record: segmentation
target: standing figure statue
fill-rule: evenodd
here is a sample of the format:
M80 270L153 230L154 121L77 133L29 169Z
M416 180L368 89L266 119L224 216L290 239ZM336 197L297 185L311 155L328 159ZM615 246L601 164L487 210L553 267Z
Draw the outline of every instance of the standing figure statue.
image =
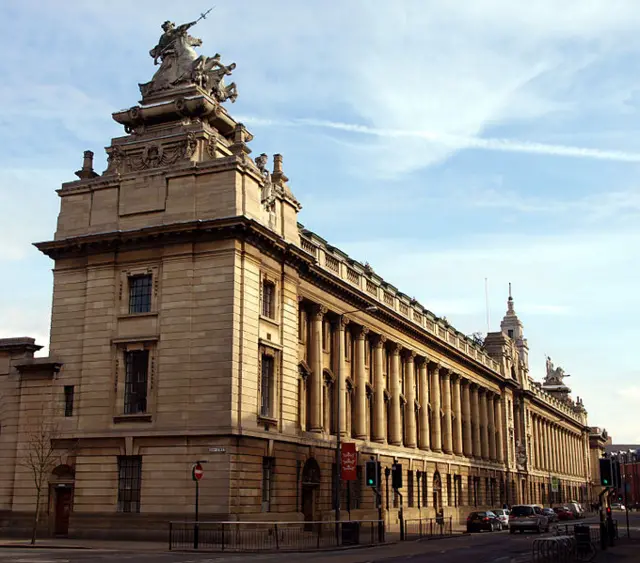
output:
M219 53L212 57L197 54L194 48L202 45L202 40L188 34L188 30L196 24L199 20L194 21L177 26L172 22L168 20L161 25L163 32L157 44L149 53L156 65L160 64L160 68L156 72L150 82L140 85L140 89L143 96L185 84L197 84L220 103L230 99L233 103L237 97L237 91L235 82L225 86L224 77L229 76L236 67L235 63L224 65L220 60Z

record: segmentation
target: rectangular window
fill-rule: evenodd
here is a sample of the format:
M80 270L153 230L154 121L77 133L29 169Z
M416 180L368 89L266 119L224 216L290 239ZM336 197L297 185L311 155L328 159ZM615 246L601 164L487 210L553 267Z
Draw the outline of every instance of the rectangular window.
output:
M407 503L410 508L414 506L414 476L413 471L409 470L407 474L407 485L408 489L407 496L408 496Z
M73 416L74 398L74 386L64 386L64 399L65 403L64 408L64 416L69 417Z
M427 508L428 504L428 491L427 472L423 472L422 475L422 506Z
M300 342L306 342L306 315L304 309L300 307L299 312L298 338Z
M147 394L148 364L149 354L148 350L142 350L138 351L130 351L125 353L125 361L126 369L125 378L124 411L125 414L138 414L147 412Z
M270 281L264 280L262 287L262 315L269 318L274 319L275 317L275 284Z
M274 375L274 357L267 354L262 354L261 371L261 406L260 415L266 417L274 417L273 408Z
M129 276L129 313L146 313L151 311L152 278L152 274L147 274L143 275Z
M275 458L271 457L263 457L262 476L262 512L271 512L271 505L273 490L273 484L274 480L273 478L275 463Z
M140 513L141 471L141 456L118 456L118 504L117 508L118 512L131 513Z

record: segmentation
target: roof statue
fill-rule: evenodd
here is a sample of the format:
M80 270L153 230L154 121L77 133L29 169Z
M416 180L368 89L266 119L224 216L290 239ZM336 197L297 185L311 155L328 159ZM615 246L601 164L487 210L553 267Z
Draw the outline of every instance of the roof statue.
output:
M546 376L544 381L544 385L564 385L564 378L570 376L564 372L563 368L559 367L555 367L550 357L548 355L546 358Z
M163 32L157 44L149 53L156 65L161 64L149 83L139 85L143 97L154 93L184 85L195 84L202 88L219 102L223 102L227 100L235 101L237 97L237 91L235 83L225 84L224 77L229 76L236 67L235 62L225 66L221 61L221 55L217 54L212 57L197 54L194 48L202 45L202 40L188 34L188 30L209 13L211 9L201 15L197 20L177 26L168 20L161 25Z

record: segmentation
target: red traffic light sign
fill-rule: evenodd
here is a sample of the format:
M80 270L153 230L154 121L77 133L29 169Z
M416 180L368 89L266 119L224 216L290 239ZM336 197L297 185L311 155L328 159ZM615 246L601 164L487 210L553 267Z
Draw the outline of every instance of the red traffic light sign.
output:
M192 478L194 481L198 481L203 477L204 473L203 466L199 463L197 463L193 465L192 472Z

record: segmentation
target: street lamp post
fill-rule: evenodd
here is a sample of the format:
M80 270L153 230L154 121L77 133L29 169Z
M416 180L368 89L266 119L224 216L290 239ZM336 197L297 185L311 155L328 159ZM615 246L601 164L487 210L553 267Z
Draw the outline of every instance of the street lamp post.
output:
M339 314L338 320L339 324L338 329L338 344L336 348L336 353L338 358L337 381L336 415L337 421L335 462L336 470L335 478L336 486L335 517L336 523L336 541L339 541L339 524L341 517L341 431L340 420L341 402L343 391L343 383L344 379L343 366L344 359L343 356L344 338L340 337L342 330L342 323L345 315L358 312L367 312L372 313L378 310L378 306L368 306L368 307L357 309Z

